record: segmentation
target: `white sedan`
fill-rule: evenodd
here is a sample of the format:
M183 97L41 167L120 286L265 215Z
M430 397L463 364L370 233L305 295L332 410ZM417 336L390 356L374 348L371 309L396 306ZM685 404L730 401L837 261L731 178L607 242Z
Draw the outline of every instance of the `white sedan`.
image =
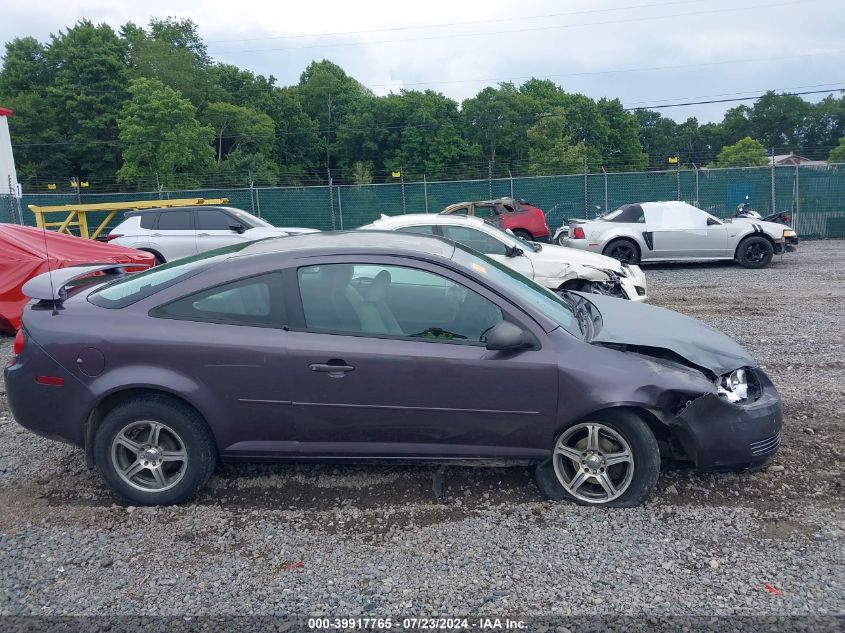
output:
M219 206L195 206L191 207L156 208L127 213L124 221L114 228L106 238L108 242L153 253L158 264L241 242L288 235L316 232L316 229L284 227L275 227L264 220L239 209Z
M384 215L378 220L359 229L398 231L442 236L481 252L534 280L552 290L575 290L612 296L641 302L647 299L645 276L638 266L623 264L613 258L562 247L522 240L478 218L462 216L427 214L409 214L389 217Z

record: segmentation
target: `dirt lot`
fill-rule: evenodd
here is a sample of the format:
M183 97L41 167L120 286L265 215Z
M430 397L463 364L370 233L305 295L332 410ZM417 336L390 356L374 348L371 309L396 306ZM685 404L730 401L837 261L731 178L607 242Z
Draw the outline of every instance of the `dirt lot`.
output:
M212 614L451 615L459 613L772 615L845 614L845 483L845 242L807 243L766 270L749 271L727 264L646 266L652 302L697 317L737 338L759 360L780 390L785 404L784 442L772 468L755 474L704 475L676 467L663 471L655 494L643 508L613 512L542 501L526 469L449 468L447 472L447 501L436 503L431 467L224 466L198 500L184 507L139 510L118 505L100 481L85 469L82 451L34 436L13 422L3 392L0 401L0 615L119 614ZM0 338L0 360L10 355L11 338Z

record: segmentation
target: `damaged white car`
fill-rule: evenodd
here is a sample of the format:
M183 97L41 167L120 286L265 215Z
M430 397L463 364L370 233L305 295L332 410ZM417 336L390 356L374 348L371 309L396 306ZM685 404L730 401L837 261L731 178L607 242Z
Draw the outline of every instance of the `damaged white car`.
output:
M648 299L645 276L638 266L624 264L610 257L558 246L521 240L510 233L474 217L428 214L408 214L390 217L385 215L371 224L360 227L360 230L381 230L441 236L467 246L487 255L546 287L553 290L575 290L643 302Z

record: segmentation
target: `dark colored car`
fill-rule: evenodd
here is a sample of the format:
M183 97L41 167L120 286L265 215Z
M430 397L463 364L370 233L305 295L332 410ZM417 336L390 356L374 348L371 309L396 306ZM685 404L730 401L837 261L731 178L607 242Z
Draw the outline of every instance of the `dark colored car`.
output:
M80 446L112 488L133 504L177 504L199 491L219 460L494 460L534 462L539 488L550 498L616 506L639 505L656 483L661 455L686 458L707 471L763 467L779 447L781 412L779 396L766 375L735 341L695 320L661 308L594 295L555 294L481 254L438 237L369 231L276 238L220 249L110 281L86 279L74 288L72 280L104 266L61 270L29 281L27 293L39 300L27 306L14 357L5 370L8 399L16 421L35 432Z

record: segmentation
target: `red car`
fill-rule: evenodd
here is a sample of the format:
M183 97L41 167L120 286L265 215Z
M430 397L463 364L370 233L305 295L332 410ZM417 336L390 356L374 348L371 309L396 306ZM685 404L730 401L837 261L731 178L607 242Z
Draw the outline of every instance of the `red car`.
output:
M102 263L127 264L127 271L141 270L154 265L154 258L150 253L36 228L11 224L0 224L0 332L13 333L20 327L22 313L29 300L21 290L26 281L48 271L95 262Z
M545 215L541 209L530 204L524 200L515 200L511 198L501 198L493 200L472 202L463 202L451 205L444 209L440 214L454 214L475 216L497 225L504 230L511 230L516 236L529 241L548 241L550 230L546 222Z

